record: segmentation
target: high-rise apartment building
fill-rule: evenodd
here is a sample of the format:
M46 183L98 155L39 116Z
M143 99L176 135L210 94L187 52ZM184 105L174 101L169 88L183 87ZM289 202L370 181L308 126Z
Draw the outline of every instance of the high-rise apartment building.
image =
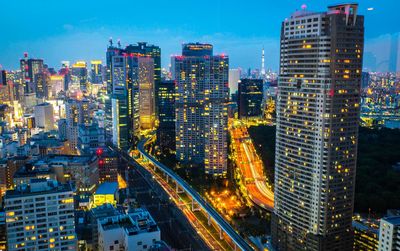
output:
M54 180L40 179L31 179L30 184L22 184L18 186L13 190L8 190L5 196L5 203L7 242L8 250L76 250L76 238L74 220L74 205L73 192L70 185L63 185Z
M238 117L242 119L261 118L262 113L263 91L263 79L241 79L238 84Z
M315 13L303 9L294 13L282 23L281 36L280 74L277 103L276 161L275 170L275 205L272 220L272 244L278 250L352 250L351 230L353 207L358 134L360 91L364 36L364 17L357 14L358 4L341 4L328 7L327 12Z
M78 146L78 125L83 124L89 125L91 121L90 116L89 105L89 101L85 99L81 100L69 99L66 103L66 138L69 142L70 150L72 151L76 151Z
M190 164L199 164L204 165L206 174L221 176L225 176L227 169L227 105L229 92L228 89L228 57L224 55L213 55L213 46L209 44L190 43L183 45L182 56L176 56L172 58L173 77L176 84L176 98L175 100L176 122L175 130L176 134L176 157L180 162Z

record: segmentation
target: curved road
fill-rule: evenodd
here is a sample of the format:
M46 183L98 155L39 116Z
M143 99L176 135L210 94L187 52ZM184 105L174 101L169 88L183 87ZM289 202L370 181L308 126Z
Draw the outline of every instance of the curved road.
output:
M138 151L147 159L151 162L171 178L176 181L185 192L195 201L200 205L203 209L221 228L225 234L229 236L233 243L234 243L242 250L255 250L230 226L231 225L224 220L214 208L207 203L196 191L179 176L166 166L158 161L145 150L144 146L150 138L147 138L140 141L137 147Z

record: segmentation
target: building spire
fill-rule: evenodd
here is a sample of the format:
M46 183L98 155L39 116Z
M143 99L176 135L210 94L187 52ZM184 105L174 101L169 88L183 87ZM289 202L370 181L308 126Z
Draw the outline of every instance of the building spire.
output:
M262 61L261 74L264 79L266 73L265 68L265 58L264 47L263 45L262 52Z

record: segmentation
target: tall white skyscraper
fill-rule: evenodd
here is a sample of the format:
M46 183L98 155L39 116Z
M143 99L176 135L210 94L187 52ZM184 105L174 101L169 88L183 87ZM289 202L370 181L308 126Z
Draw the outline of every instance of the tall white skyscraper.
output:
M275 206L272 221L272 243L277 250L352 250L351 226L352 220L357 150L361 74L364 37L364 17L357 15L358 4L342 4L328 7L327 12L315 13L303 9L294 13L282 23L281 41L280 77L278 86L275 181Z
M227 171L227 112L228 90L228 57L224 55L213 55L213 47L209 44L190 43L183 45L182 56L176 56L172 58L173 76L176 82L176 98L175 102L176 120L176 158L183 163L204 165L206 173L217 176L225 176Z
M77 244L74 221L74 205L73 192L70 185L62 185L53 180L41 179L31 179L30 184L25 184L17 186L14 190L7 190L5 197L6 226L8 250L12 251L23 250L76 250Z

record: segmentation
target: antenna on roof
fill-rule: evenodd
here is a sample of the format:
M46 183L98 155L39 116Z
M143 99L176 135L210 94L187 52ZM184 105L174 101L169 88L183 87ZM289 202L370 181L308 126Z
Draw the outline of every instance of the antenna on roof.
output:
M109 39L110 46L112 47L113 45L113 41L111 36Z
M118 44L118 48L121 48L121 43L120 39L118 39L117 44Z

